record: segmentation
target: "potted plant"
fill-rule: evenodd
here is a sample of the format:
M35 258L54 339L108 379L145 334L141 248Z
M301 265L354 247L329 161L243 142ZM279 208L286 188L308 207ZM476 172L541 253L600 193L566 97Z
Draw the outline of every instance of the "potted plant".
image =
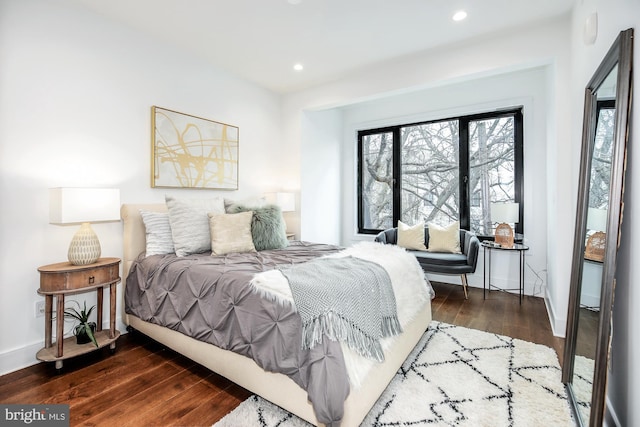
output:
M83 344L93 342L97 348L98 344L94 334L96 329L96 322L89 322L89 318L95 306L90 307L87 311L86 302L85 300L83 309L80 310L80 305L76 301L79 311L74 308L69 308L64 311L64 316L78 320L80 322L74 329L74 334L76 337L77 344Z

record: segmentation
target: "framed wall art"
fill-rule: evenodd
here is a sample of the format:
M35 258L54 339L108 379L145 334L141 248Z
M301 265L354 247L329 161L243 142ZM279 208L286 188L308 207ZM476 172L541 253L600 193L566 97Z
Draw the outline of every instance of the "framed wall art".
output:
M151 187L238 190L239 127L234 126L158 107L152 106L152 156Z

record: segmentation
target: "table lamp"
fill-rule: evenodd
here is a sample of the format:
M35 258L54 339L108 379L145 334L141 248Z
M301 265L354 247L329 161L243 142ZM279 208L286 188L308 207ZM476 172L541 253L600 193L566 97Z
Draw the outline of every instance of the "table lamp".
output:
M295 193L289 192L274 192L270 193L266 193L265 198L268 202L279 206L282 212L290 212L295 211Z
M606 244L606 235L607 217L608 213L607 209L591 208L590 206L587 213L587 222L586 229L594 231L587 240L585 247L585 253L584 257L589 260L603 262Z
M265 193L265 198L268 202L276 205L280 208L282 212L291 212L295 211L296 207L295 202L295 193L291 192L272 192L270 193ZM288 231L284 231L288 236L293 234ZM287 228L286 222L283 215L283 219Z
M491 221L500 223L495 230L495 242L507 248L512 248L514 244L514 232L510 224L519 222L519 203L508 202L506 203L491 203Z
M95 188L49 188L50 198L50 223L58 225L75 224L82 224L74 236L69 246L68 255L69 262L74 265L86 265L94 263L100 258L101 250L99 239L91 227L90 222L120 221L120 200L119 189Z
M607 209L592 208L588 208L587 221L587 230L600 231L602 232L606 230L607 220Z

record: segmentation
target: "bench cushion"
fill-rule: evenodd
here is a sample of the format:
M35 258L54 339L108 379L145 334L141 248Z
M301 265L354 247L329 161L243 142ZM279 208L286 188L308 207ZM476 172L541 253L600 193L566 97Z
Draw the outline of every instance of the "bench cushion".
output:
M411 251L418 261L423 270L429 273L452 274L463 274L471 272L475 269L475 265L469 265L469 261L466 255L462 254L443 253L439 253L416 251Z
M412 249L411 253L416 256L416 257L421 264L451 265L467 265L467 256L463 254L445 253L414 251Z

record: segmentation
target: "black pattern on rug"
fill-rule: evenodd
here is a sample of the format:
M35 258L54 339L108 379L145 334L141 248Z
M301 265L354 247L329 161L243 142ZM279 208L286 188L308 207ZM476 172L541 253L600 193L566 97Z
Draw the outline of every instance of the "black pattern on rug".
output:
M433 321L390 384L360 425L368 427L418 426L471 426L512 427L550 425L557 426L573 426L571 414L561 377L561 371L555 351L545 346L503 336ZM306 422L255 395L218 423L216 427L237 426L291 427L308 426Z

